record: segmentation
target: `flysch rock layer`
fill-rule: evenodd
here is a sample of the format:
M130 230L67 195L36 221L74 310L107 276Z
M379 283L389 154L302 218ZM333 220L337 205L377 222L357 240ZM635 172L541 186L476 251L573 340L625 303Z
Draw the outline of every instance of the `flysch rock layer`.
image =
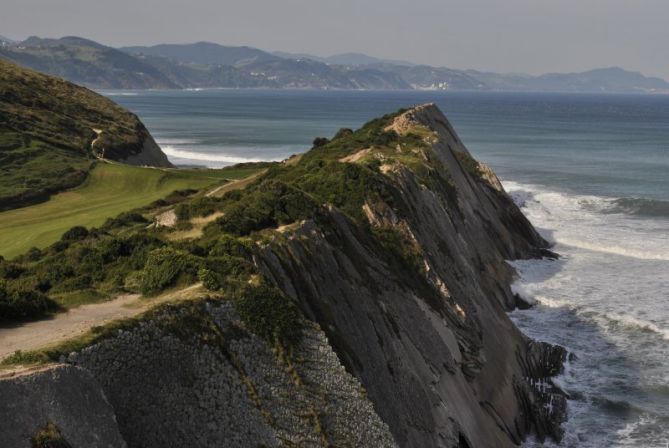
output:
M31 448L31 438L49 423L55 423L63 436L74 447L105 448L123 448L127 446L120 433L113 409L99 384L89 371L73 366L60 365L23 374L0 378L0 447L13 448Z
M533 430L541 437L560 437L566 398L547 378L559 372L566 352L561 348L530 341L517 330L505 313L516 304L510 286L514 272L504 260L539 256L546 244L503 190L491 170L475 163L443 114L433 105L418 106L396 119L394 129L399 132L419 124L435 132L430 157L435 156L449 174L457 197L449 197L449 190L439 194L423 186L411 172L401 165L384 170L402 195L402 204L393 203L394 210L383 204L368 204L367 215L373 225L394 225L417 242L423 254L427 273L422 279L401 277L379 254L372 240L333 208L327 231L307 221L285 242L267 247L259 262L280 287L299 302L306 315L322 327L349 371L359 378L382 419L387 423L400 447L505 447L517 445Z
M364 211L371 226L393 226L419 246L424 268L419 273L396 265L366 230L333 208L317 223L307 220L286 230L263 248L256 260L258 267L298 304L309 321L302 341L290 355L247 332L230 303L198 301L189 306L167 306L153 316L64 359L71 366L48 368L21 376L0 379L0 416L14 415L11 425L0 421L0 434L20 446L29 446L29 437L48 422L55 424L74 448L96 446L163 447L254 447L261 446L338 447L516 447L529 433L560 438L566 398L549 379L560 371L566 353L562 348L529 340L518 331L505 313L517 303L509 287L515 273L504 260L542 256L546 244L506 194L491 169L474 161L442 113L433 104L413 108L397 118L391 127L401 134L419 125L431 131L423 157L448 177L449 186L427 188L409 169L400 165L381 166L398 193L394 204L365 204ZM84 393L61 387L62 373L68 371L68 381L80 385ZM92 444L87 437L91 432L107 438ZM26 389L25 381L41 385ZM70 424L77 417L82 425Z
M381 421L357 380L344 370L323 333L315 324L309 324L303 340L292 355L294 363L274 351L268 344L244 330L233 307L229 304L203 305L196 310L166 309L160 316L70 356L67 361L92 373L97 379L114 407L122 434L130 447L269 447L288 446L323 447L325 439L334 446L396 447L387 426ZM191 318L212 325L206 336L199 326L189 334L181 327ZM202 337L210 337L209 343L202 343Z

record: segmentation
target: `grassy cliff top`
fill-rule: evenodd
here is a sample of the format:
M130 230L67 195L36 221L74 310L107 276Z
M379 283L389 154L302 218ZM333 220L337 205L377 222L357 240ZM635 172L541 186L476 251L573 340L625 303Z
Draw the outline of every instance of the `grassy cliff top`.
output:
M150 135L137 117L108 99L87 89L54 77L28 70L0 59L0 210L12 208L46 200L51 193L73 187L83 182L96 157L103 155L107 159L121 160L140 152Z
M14 305L0 313L0 320L39 314L49 308L27 306L39 296L45 304L48 296L64 306L73 296L80 304L132 290L150 295L174 286L200 280L215 290L223 286L229 291L232 285L246 285L249 275L257 275L251 268L249 257L257 245L277 234L276 229L308 219L319 221L327 206L334 206L364 227L367 223L363 210L364 203L380 201L391 203L397 192L383 170L384 166L398 165L406 167L437 188L448 183L424 156L430 151L426 140L432 137L427 128L416 126L402 133L387 128L398 114L392 114L372 121L357 131L342 128L332 140L316 139L313 150L282 163L260 166L265 170L241 189L219 189L208 194L176 193L165 200L106 221L99 211L127 211L129 190L138 190L138 181L154 200L175 188L193 187L193 179L182 183L188 172L175 179L183 170L156 170L101 164L94 171L89 185L57 196L46 204L0 213L0 226L8 235L6 256L14 260L0 260L0 288ZM165 226L149 225L171 212L176 222ZM122 193L118 194L95 179L116 176L111 182ZM390 233L382 238L403 246L402 237ZM257 166L230 169L248 174L260 172ZM204 172L199 181L201 186L216 182ZM16 258L18 253L31 245L37 247ZM229 169L219 174L227 179L233 174ZM57 217L52 225L46 224L48 216ZM34 227L28 234L24 232L28 225ZM99 225L97 230L81 226ZM137 201L135 208L147 204Z

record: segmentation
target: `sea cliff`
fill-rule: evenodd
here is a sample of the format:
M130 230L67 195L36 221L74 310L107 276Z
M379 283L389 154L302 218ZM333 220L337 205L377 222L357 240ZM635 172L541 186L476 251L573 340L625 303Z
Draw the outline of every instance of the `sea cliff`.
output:
M225 446L516 447L528 434L559 439L566 408L564 395L550 380L561 371L566 354L562 348L530 340L519 332L506 315L518 300L509 288L515 273L505 260L544 256L548 246L511 200L490 168L474 160L444 115L433 105L422 105L375 120L358 131L342 130L331 140L319 139L309 153L292 158L265 174L242 192L231 192L220 199L221 217L204 229L204 239L223 233L253 239L249 260L254 272L251 284L261 278L266 286L232 299L225 297L225 285L208 286L214 293L180 303L161 306L69 353L62 353L56 366L5 376L0 380L0 433L17 446L30 446L30 437L50 422L72 446L162 447L167 446ZM63 397L54 392L81 383L95 390L92 408L99 419L88 425L76 423L90 397ZM32 392L31 411L13 406L26 400L21 388L28 381L41 385ZM268 300L277 291L287 302ZM204 275L205 285L215 282Z

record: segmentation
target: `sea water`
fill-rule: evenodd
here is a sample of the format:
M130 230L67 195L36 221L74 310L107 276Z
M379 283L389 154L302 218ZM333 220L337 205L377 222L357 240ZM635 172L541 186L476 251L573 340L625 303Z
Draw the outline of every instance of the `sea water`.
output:
M307 149L315 136L332 136L339 127L358 127L367 120L409 105L435 101L447 115L474 156L490 165L502 179L505 187L545 238L553 243L560 260L512 261L520 275L513 288L536 307L509 314L522 331L536 339L563 345L574 355L557 381L569 395L569 419L565 424L563 447L669 447L669 96L402 92L327 92L240 90L205 90L156 92L106 92L117 101L138 114L174 163L219 166L245 161L278 160ZM538 441L528 440L525 446L542 446Z

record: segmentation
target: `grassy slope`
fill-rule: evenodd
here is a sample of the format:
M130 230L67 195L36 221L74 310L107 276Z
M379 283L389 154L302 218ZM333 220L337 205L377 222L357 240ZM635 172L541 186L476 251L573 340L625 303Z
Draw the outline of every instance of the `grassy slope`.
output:
M50 76L25 69L0 59L0 210L6 210L47 200L50 194L80 185L85 179L93 161L102 153L106 159L122 160L141 151L150 134L137 117L108 99L89 90ZM98 137L96 129L102 132Z
M166 196L174 190L190 188L201 188L218 183L226 179L239 179L257 172L257 168L236 168L220 170L169 170L135 167L117 164L98 164L85 184L78 188L55 195L48 202L0 213L0 255L10 258L23 253L32 246L43 248L58 240L65 231L76 225L91 226L99 226L108 218L145 205Z

